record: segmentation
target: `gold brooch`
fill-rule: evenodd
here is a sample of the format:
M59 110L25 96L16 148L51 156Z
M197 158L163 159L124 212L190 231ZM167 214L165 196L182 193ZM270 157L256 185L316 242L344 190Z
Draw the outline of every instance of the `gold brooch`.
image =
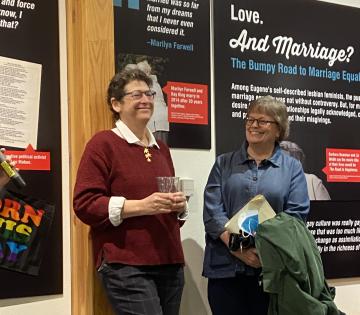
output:
M151 162L151 159L152 155L147 147L145 147L144 149L144 153L145 159L148 161L146 162Z

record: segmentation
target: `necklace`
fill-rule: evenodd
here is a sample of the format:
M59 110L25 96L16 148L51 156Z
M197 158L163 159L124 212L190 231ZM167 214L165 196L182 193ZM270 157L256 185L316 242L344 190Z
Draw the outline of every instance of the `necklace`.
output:
M149 145L149 141L147 137L146 136L143 138L144 139L139 141L143 144L144 148L144 156L147 162L151 162L152 154L151 155L149 148L151 148L147 145Z
M148 147L144 147L144 151L142 152L144 152L144 156L147 161L147 162L151 162L152 160L151 161L152 154L151 154L149 149Z

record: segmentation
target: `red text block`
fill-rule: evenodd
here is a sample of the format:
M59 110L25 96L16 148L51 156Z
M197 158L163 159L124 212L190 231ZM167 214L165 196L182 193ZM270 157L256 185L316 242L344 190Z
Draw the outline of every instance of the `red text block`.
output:
M323 171L327 176L327 182L360 182L360 150L342 149L326 148L326 165Z
M162 90L167 94L168 110L168 118L169 122L187 124L193 124L208 125L208 85L194 84L178 82L170 82L170 80Z
M50 152L41 152L35 151L30 144L25 151L16 151L6 150L5 154L10 157L12 161L16 162L16 167L20 170L50 170Z

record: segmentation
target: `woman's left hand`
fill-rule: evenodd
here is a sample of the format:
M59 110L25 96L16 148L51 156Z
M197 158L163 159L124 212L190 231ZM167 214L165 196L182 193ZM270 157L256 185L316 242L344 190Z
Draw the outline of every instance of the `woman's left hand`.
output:
M240 249L236 251L231 251L232 254L236 257L244 262L245 264L254 268L259 268L261 267L261 263L259 258L257 252L256 248L251 247L251 248L244 249Z
M183 192L176 192L171 194L170 198L172 202L172 210L176 212L181 213L185 211L186 205L186 198Z

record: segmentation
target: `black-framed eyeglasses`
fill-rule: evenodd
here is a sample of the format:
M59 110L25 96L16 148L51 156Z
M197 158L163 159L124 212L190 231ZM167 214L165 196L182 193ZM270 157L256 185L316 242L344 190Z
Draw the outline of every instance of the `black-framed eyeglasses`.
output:
M125 93L124 96L129 96L134 100L140 100L144 94L148 99L154 99L154 97L156 94L156 92L152 90L143 91L137 90L134 91Z
M257 119L250 117L246 117L245 119L247 127L248 126L252 126L255 121L256 121L258 126L262 127L266 127L270 125L271 124L277 124L277 122L275 121L271 121L267 120Z

